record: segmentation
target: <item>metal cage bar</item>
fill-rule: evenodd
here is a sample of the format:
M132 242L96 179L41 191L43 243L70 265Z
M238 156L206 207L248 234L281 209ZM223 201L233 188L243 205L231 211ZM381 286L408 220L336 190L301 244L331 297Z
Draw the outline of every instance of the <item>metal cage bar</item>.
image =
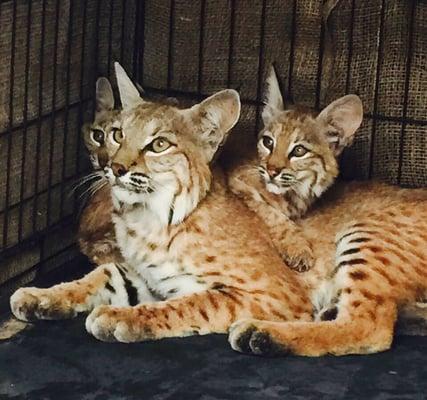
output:
M213 26L208 11L217 6L216 2L173 0L153 2L134 0L40 0L25 2L14 0L0 0L0 19L6 10L11 16L7 33L8 43L2 44L7 54L7 105L6 125L0 129L0 140L5 152L3 186L4 200L0 207L0 245L0 276L3 262L33 248L41 251L36 262L14 276L16 282L31 271L43 271L44 262L73 249L72 244L50 250L50 236L62 229L70 230L79 206L76 196L68 202L66 190L76 179L87 172L79 128L93 111L96 78L102 73L111 76L113 63L117 57L134 78L150 93L198 101L208 96L213 72L209 68L208 62L216 57L221 59L222 70L214 84L237 88L244 79L251 79L252 89L244 92L241 101L250 112L243 116L259 131L263 83L267 60L287 65L286 98L298 101L305 76L301 76L301 53L304 30L304 2L296 0L282 1L289 10L286 15L286 51L275 59L270 59L272 24L268 17L282 2L265 0L254 3L232 0L217 2L230 20L222 28L221 37L225 44L213 58L209 51L217 51L211 43ZM372 104L365 116L371 123L367 135L369 139L367 175L374 176L374 159L382 121L398 126L398 182L404 181L403 173L408 152L409 126L427 128L427 116L412 111L411 77L417 65L415 24L420 18L417 11L423 4L415 0L405 3L408 28L406 40L404 72L402 76L402 109L398 114L382 110L381 92L384 76L383 64L386 59L385 34L389 28L388 1L378 0L374 8L378 26L373 35L378 35L378 46L372 50L375 58L369 78L372 82ZM341 65L343 75L341 91L347 93L354 89L357 76L355 67L359 50L357 40L361 0L341 2L349 18L343 50L346 58ZM320 39L309 43L312 68L312 96L304 100L319 109L323 100L324 62L326 58L326 33L322 23L319 27ZM152 12L157 8L168 11L159 28L165 39L165 47L161 57L166 73L160 82L146 75L155 61L146 41L157 16ZM184 68L187 61L176 55L176 48L182 41L179 28L186 21L200 27L191 37L191 49L194 53L194 86L190 89L181 82L180 68ZM245 77L237 76L243 68L249 58L252 72ZM256 41L242 40L246 28L255 32ZM193 21L187 21L187 16L179 14L191 7ZM16 99L18 93L23 97L21 110ZM318 4L313 2L316 6L307 11L312 18ZM34 181L25 175L31 167ZM38 64L32 65L34 53ZM16 160L16 154L21 154L21 159ZM17 165L15 172L10 169ZM32 80L38 81L35 87Z
M16 34L16 21L17 5L16 1L13 1L12 28L11 53L10 70L10 80L9 103L9 123L8 130L12 129L14 116L14 105L13 101L15 77L15 56ZM7 150L6 173L6 179L5 202L4 210L3 243L4 248L8 246L9 208L9 203L11 179L10 180L11 166L12 139L10 134L7 138Z

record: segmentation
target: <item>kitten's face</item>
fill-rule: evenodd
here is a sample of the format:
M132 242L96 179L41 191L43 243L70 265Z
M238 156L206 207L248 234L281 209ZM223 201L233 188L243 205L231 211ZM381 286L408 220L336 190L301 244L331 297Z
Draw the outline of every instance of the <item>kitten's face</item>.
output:
M95 170L103 169L111 160L119 148L122 139L121 130L120 111L114 109L114 98L112 89L109 81L105 78L99 78L96 83L96 106L95 117L93 123L84 125L82 129L85 146L89 152L91 162Z
M267 190L276 194L283 194L290 190L295 190L306 196L313 192L318 196L331 184L338 174L338 165L334 154L326 138L331 129L328 125L316 120L313 116L308 113L294 110L289 110L281 113L261 131L257 146L259 158L259 170L266 185Z
M344 148L352 142L355 133L362 121L363 115L362 103L356 95L347 95L331 103L316 116L310 112L299 109L285 110L284 104L276 74L273 67L267 79L267 89L265 106L262 115L264 123L264 128L260 133L258 142L259 170L268 191L279 195L291 192L303 199L313 199L320 196L333 182L338 174L338 165L337 158Z
M106 166L116 153L120 146L121 136L121 132L120 111L116 110L112 110L97 114L93 123L83 126L83 132L84 142L89 154L91 162L95 170L102 169Z

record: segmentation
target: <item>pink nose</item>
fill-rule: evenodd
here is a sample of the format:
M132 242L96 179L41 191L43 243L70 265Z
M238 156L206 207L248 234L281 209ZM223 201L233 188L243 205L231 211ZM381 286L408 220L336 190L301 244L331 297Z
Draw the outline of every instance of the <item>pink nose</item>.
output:
M127 172L126 167L121 164L117 163L113 163L111 167L113 171L113 174L117 177L119 177L125 175Z
M282 169L276 168L270 168L269 170L268 168L268 173L271 178L275 178L276 176L280 174L281 170Z

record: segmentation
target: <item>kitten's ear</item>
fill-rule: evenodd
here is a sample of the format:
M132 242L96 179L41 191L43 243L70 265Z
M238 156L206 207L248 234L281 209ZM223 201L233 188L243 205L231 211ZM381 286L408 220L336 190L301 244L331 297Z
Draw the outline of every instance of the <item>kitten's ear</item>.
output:
M327 124L331 128L327 133L327 139L334 153L336 157L342 152L344 148L352 143L355 133L361 124L363 119L363 107L362 102L357 95L346 95L336 100L329 105L318 115L317 120Z
M264 97L264 101L265 105L262 112L262 118L265 126L267 126L278 114L284 110L284 104L276 72L274 66L272 65L268 76L266 80L266 87Z
M119 91L123 110L134 108L136 105L144 103L137 88L127 74L121 65L117 61L114 64L117 83Z
M99 113L105 111L110 111L114 109L114 96L112 88L110 83L108 79L103 77L99 77L96 82L96 112Z
M197 141L203 150L208 161L211 161L217 150L226 138L227 134L237 122L240 115L241 105L239 95L237 91L230 89L226 89L215 94L189 109L191 121L198 125Z

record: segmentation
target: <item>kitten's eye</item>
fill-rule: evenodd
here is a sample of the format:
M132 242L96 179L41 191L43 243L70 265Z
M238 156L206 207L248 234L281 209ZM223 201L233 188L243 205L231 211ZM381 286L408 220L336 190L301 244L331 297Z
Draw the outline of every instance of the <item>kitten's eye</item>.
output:
M113 128L113 139L119 144L123 141L124 137L124 135L121 129L117 128Z
M296 145L298 146L295 146L289 155L289 158L294 157L301 157L308 153L308 149L301 145Z
M93 129L91 133L92 135L92 139L99 144L102 145L104 144L104 132L101 130L97 129Z
M168 149L173 144L166 139L167 138L159 137L149 144L149 150L154 151L152 152L158 153L162 152Z
M272 151L272 150L274 146L274 140L269 136L263 136L261 140L262 140L262 144L269 150Z

